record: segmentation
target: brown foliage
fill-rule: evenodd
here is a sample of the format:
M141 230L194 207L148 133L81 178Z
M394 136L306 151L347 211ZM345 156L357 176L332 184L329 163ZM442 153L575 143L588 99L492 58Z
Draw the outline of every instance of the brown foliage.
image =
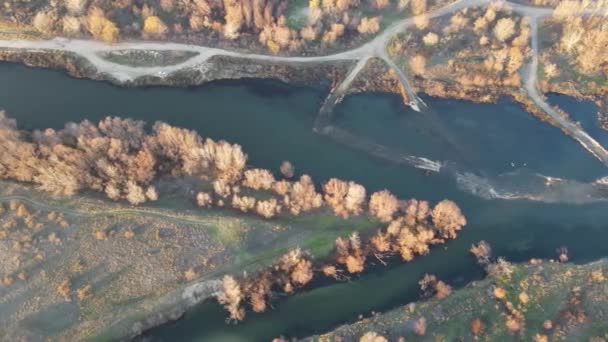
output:
M247 212L253 209L256 205L256 199L252 197L248 196L240 196L236 194L234 194L232 198L232 207L238 209L243 212Z
M379 219L383 222L390 222L393 218L394 214L398 211L399 207L399 203L398 199L387 190L381 190L383 191L376 192L372 194L369 203L369 210L371 214Z
M38 31L44 34L50 34L54 31L57 24L58 18L56 11L51 10L47 11L42 10L38 12L34 17L32 24Z
M57 294L58 294L63 297L67 300L69 300L71 288L71 283L70 279L66 279L60 283L57 287L56 290Z
M262 312L266 310L267 306L267 302L271 296L271 290L274 285L278 285L287 293L292 293L295 288L304 286L310 282L313 278L312 262L309 255L305 253L300 249L296 248L283 255L274 266L264 269L254 276L249 278L243 279L240 283L231 276L224 276L222 290L218 293L217 298L218 302L224 306L230 314L230 318L236 320L240 320L244 319L245 313L244 305L247 298L254 312Z
M417 54L410 59L409 65L411 69L413 74L418 75L422 75L425 73L426 65L426 59L423 55L419 54Z
M88 15L86 19L86 26L88 30L94 38L102 40L108 42L114 42L118 40L119 36L119 29L114 22L106 18L104 11L97 7L91 7Z
M217 295L218 302L223 305L230 314L230 319L238 321L244 319L245 314L245 310L241 307L241 302L243 299L243 294L240 286L237 282L232 276L226 275L222 281L222 288Z
M375 332L371 331L369 331L360 337L359 342L388 342L388 340L383 336Z
M143 32L154 37L161 37L165 35L169 30L166 24L157 16L150 16L145 19L144 23Z
M379 230L370 240L371 246L373 250L379 253L385 253L390 251L391 247L391 246L388 235L383 233Z
M426 319L423 317L419 317L414 321L413 326L413 330L416 335L420 336L424 336L426 333L426 326L427 328Z
M415 15L420 15L427 11L427 1L425 0L411 0L410 4L412 12Z
M360 215L363 211L362 207L366 198L366 192L364 187L354 182L347 182L334 178L333 178L323 185L324 197L325 201L333 210L335 214L344 218L347 218L351 215Z
M292 184L288 194L285 195L283 201L286 206L293 215L299 215L300 213L309 211L320 207L323 203L322 195L316 192L316 190L311 178L307 175L302 175L298 181Z
M224 27L224 36L229 39L234 39L238 38L240 34L240 30L243 24L244 20L242 6L242 2L237 0L223 0L225 15L224 19L226 23Z
M449 296L452 291L451 287L444 282L438 279L433 275L426 274L419 282L420 287L423 293L423 296L428 298L432 297L436 299L443 299Z
M64 129L57 131L50 129L43 131L34 131L30 136L17 131L16 123L0 112L0 144L6 149L0 157L0 178L36 183L40 189L58 196L70 196L83 189L88 189L103 192L111 199L125 199L134 204L157 199L159 194L150 183L159 175L198 175L217 180L221 196L231 194L233 183L241 179L246 160L246 156L238 145L233 145L223 141L218 142L208 139L204 142L195 132L173 127L159 122L154 125L152 134L146 135L143 122L109 117L94 125L87 121L66 124Z
M309 283L313 279L312 264L308 256L298 248L293 250L292 250L283 256L280 260L279 265L279 269L289 276L290 281L295 285L299 286L303 286Z
M271 272L267 270L263 270L260 274L253 279L248 282L247 283L245 291L250 299L250 303L254 312L264 312L267 307L267 298L270 292L272 284L272 276Z
M508 330L509 331L513 333L520 331L522 328L522 324L521 320L516 317L512 315L508 315L510 316L507 316L505 324Z
M376 16L371 18L365 17L361 19L361 21L357 27L358 32L364 34L372 34L377 33L380 29L380 17Z
M515 33L515 21L511 18L500 18L494 27L493 32L495 36L499 41L503 42L507 40L512 37Z
M433 209L431 214L433 223L435 227L438 231L440 236L444 238L456 238L456 231L460 230L466 223L466 220L460 209L453 201L447 200L441 200Z
M470 326L471 333L475 336L479 336L484 333L485 327L484 323L478 318L471 321Z
M92 286L89 284L86 285L76 290L77 299L82 300L89 298L92 294Z
M290 192L291 188L291 184L289 181L285 180L275 182L272 186L272 190L276 193L281 196L285 196L286 195Z
M337 278L338 271L336 267L333 265L326 265L322 267L322 271L325 276L330 277Z
M243 175L244 177L243 186L251 188L257 190L263 189L264 190L269 190L272 186L275 181L274 177L271 172L265 169L250 169L245 171Z
M198 194L197 192L196 199L197 205L200 207L207 207L211 205L212 203L212 199L211 195L205 192L199 192Z
M261 200L257 202L256 211L259 215L265 218L271 218L275 216L280 213L281 209L276 199L272 198L271 199L265 200Z
M358 273L363 272L366 258L365 252L363 249L360 238L357 232L355 232L350 235L348 239L338 237L335 242L336 252L336 259L337 263L344 265L349 273Z
M485 265L489 264L492 253L491 247L488 242L487 242L483 240L476 245L472 245L470 251L477 259L477 260L480 264Z

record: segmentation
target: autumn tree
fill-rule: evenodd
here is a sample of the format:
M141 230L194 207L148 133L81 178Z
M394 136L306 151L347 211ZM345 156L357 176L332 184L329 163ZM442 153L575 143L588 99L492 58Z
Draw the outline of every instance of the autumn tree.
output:
M363 211L363 205L366 199L366 193L365 189L362 185L352 182L347 182L334 178L332 178L323 185L324 197L325 201L333 210L335 214L344 218L347 218L351 215L360 215Z
M390 1L388 0L372 0L371 2L373 7L377 9L383 9L387 7L390 3Z
M82 29L82 25L80 19L76 17L70 16L66 16L62 18L61 23L62 31L64 34L71 35L77 35L81 33Z
M278 267L284 274L288 276L283 287L288 292L292 292L288 290L293 288L293 286L301 287L309 283L313 278L312 264L308 255L299 248L296 248L283 255L278 263Z
M482 335L485 329L485 325L479 318L472 320L470 324L470 328L471 332L474 336L478 336Z
M291 162L287 161L283 161L281 164L280 169L281 173L284 177L288 179L293 178L293 177L295 173L295 169Z
M424 297L428 298L443 299L449 296L452 291L451 287L444 282L438 279L433 275L425 274L423 278L419 282L420 287Z
M128 181L126 185L126 199L132 204L137 205L146 202L146 197L143 188L132 181Z
M495 36L499 41L503 42L507 40L512 37L515 33L515 21L511 18L500 18L496 23L494 27L493 32Z
M300 36L306 41L313 41L317 39L318 35L318 31L313 27L309 25L304 27L300 30Z
M262 270L259 275L248 281L245 286L245 292L249 298L251 306L254 312L264 312L267 307L267 302L273 283L272 275L270 270Z
M231 202L233 207L243 212L247 212L255 208L256 204L256 200L254 197L248 196L240 196L236 194L235 193L232 197L232 201Z
M44 10L37 12L33 19L32 24L40 33L46 34L50 34L54 31L57 24L58 16L55 10Z
M425 73L426 65L426 59L423 55L419 54L417 54L411 58L409 64L410 68L415 75L422 75Z
M223 0L225 15L224 19L226 23L224 27L224 36L229 39L235 39L239 37L240 31L244 21L242 6L242 2L238 0Z
M416 15L420 15L426 12L427 8L427 1L425 0L411 0L410 3L411 9L413 14Z
M344 265L349 273L361 273L364 269L366 257L358 232L353 232L347 239L340 237L337 238L335 242L336 254L336 261L340 264Z
M223 305L229 313L232 320L240 321L244 319L245 315L245 311L242 306L243 294L241 290L241 287L238 283L232 276L226 275L222 280L222 289L218 292L217 297L218 302Z
M331 24L329 29L323 34L322 40L324 43L331 44L335 43L336 40L344 35L345 31L345 25L340 23L334 23L332 24Z
M424 44L428 46L433 46L437 44L439 40L439 36L436 34L432 32L430 32L426 34L423 39Z
M388 340L383 336L375 332L371 331L370 331L364 334L360 337L359 342L388 342Z
M546 62L545 64L544 62L543 68L545 75L548 78L546 79L551 79L559 75L559 73L560 73L556 64L550 62Z
M370 214L378 218L383 222L390 222L395 214L399 208L399 200L391 193L387 190L381 190L383 191L376 192L371 195L369 203L369 208Z
M323 199L321 194L317 193L311 178L307 175L302 175L299 180L291 185L288 193L284 196L283 201L285 205L294 216L320 207L323 203Z
M196 202L199 207L207 207L211 205L212 203L212 199L211 195L205 192L198 192L196 196Z
M257 202L256 208L256 212L261 216L268 219L273 217L280 213L281 207L278 202L275 198L271 198L267 200L261 200Z
M104 11L97 7L92 7L89 11L86 21L88 30L94 38L102 40L106 42L116 42L119 37L119 30L115 23L106 18Z
M477 244L472 245L470 251L476 258L478 262L482 265L487 265L490 263L490 259L492 255L492 252L491 247L489 243L483 240Z
M88 1L89 0L65 0L65 6L68 11L71 15L76 16L83 14L86 8Z
M275 181L274 177L271 172L265 169L249 169L244 172L243 186L251 188L257 190L263 189L264 190L269 190L272 186Z
M418 224L427 225L427 219L431 212L429 203L426 201L414 199L411 199L406 202L403 210L405 214L402 219L403 219L405 224L411 227L413 227Z
M370 18L366 17L362 17L361 21L357 27L358 32L362 34L372 34L377 33L380 29L380 16Z
M160 37L165 35L169 30L166 24L157 16L150 16L145 19L144 23L143 32L148 35L155 37Z
M423 317L419 317L413 321L413 331L416 335L420 336L424 336L426 333L427 323L425 318Z
M459 207L453 201L447 200L441 200L433 209L431 213L433 223L442 238L456 238L456 231L460 230L466 223L466 220Z

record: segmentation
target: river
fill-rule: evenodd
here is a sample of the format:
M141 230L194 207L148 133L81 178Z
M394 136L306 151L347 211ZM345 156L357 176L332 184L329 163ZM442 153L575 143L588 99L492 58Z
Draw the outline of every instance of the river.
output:
M537 257L554 257L556 248L567 245L575 262L584 262L608 255L608 236L605 232L608 212L604 198L608 191L594 181L608 174L603 166L575 142L556 129L535 119L509 100L482 105L459 101L424 98L432 112L420 114L404 107L396 96L381 94L366 94L347 97L338 107L334 125L360 137L383 145L398 153L417 155L442 162L445 167L437 174L376 158L312 132L314 118L325 94L324 90L259 80L216 82L197 88L120 88L101 82L73 79L60 72L32 69L0 62L0 105L26 129L59 128L66 122L87 119L96 121L108 115L124 116L151 122L159 120L196 130L205 137L222 138L242 145L249 155L251 164L276 170L283 159L293 161L299 173L309 173L318 183L332 176L358 181L371 191L387 188L404 198L415 197L436 201L447 197L457 201L470 221L457 239L408 264L395 264L385 268L376 268L348 282L324 284L277 302L272 310L263 314L249 314L246 321L237 325L225 325L225 311L213 302L205 303L186 315L184 319L153 330L149 335L152 340L215 341L266 341L278 336L300 337L325 331L337 325L355 320L359 316L405 304L417 298L417 282L424 273L434 273L458 287L483 275L467 251L471 244L482 239L489 241L497 255L516 261ZM594 117L592 104L578 105L568 98L552 97L552 102L582 111L576 114L585 118Z

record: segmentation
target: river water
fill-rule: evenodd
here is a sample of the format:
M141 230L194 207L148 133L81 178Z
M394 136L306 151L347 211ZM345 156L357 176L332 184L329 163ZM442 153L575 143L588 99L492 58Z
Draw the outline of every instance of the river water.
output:
M312 132L313 121L324 94L323 90L258 80L217 82L200 87L185 89L156 87L131 89L115 87L105 83L72 79L59 72L29 69L18 65L0 63L0 105L26 129L59 128L67 121L98 120L108 115L124 116L151 122L158 120L197 130L201 135L228 140L242 145L249 155L251 164L276 169L282 160L291 160L300 172L310 174L318 183L332 176L358 181L371 191L387 188L404 198L414 197L436 201L447 197L457 201L470 221L457 239L408 264L394 264L387 268L377 268L348 282L325 284L277 302L272 310L263 314L249 314L246 321L237 325L226 325L224 311L215 303L205 303L179 321L153 330L148 336L155 340L214 341L267 341L280 335L300 337L329 330L336 325L353 321L359 316L388 309L415 300L417 296L417 282L424 273L435 273L457 287L483 275L467 251L471 244L482 239L489 241L496 254L518 262L534 257L554 257L556 248L567 245L575 262L584 262L608 255L606 188L597 180L608 175L604 167L575 142L556 129L535 119L509 100L490 105L429 98L424 99L429 106L427 113L417 113L402 105L395 95L367 94L348 97L337 109L334 125L366 141L386 146L396 155L417 155L443 164L441 172L435 173L381 159ZM576 111L577 119L593 126L595 106L562 97L551 97L552 102Z

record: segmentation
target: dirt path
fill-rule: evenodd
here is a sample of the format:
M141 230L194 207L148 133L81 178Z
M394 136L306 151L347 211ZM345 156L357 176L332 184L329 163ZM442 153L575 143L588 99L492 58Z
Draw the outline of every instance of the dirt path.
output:
M357 48L329 55L305 57L292 57L246 53L209 47L165 42L122 42L114 44L109 44L99 41L59 38L39 41L17 40L0 40L0 48L9 48L29 50L51 50L71 52L86 58L99 72L108 74L122 82L130 81L142 76L153 76L164 77L176 71L205 63L210 58L214 56L225 56L279 63L314 63L344 60L354 60L367 59L377 56L379 51L383 51L390 40L397 34L414 23L414 16L399 21L393 24L372 40ZM100 56L104 53L120 50L157 50L161 51L174 50L196 52L197 56L176 65L153 67L137 67L113 63ZM441 16L463 8L489 3L489 0L460 0L426 14L430 18Z
M531 31L532 60L524 70L524 88L531 99L548 115L555 121L555 125L565 131L570 136L578 142L605 165L608 166L608 151L598 142L587 133L579 126L560 114L548 104L538 90L537 83L537 78L539 63L538 59L539 53L538 21L542 15L532 16L530 21Z

